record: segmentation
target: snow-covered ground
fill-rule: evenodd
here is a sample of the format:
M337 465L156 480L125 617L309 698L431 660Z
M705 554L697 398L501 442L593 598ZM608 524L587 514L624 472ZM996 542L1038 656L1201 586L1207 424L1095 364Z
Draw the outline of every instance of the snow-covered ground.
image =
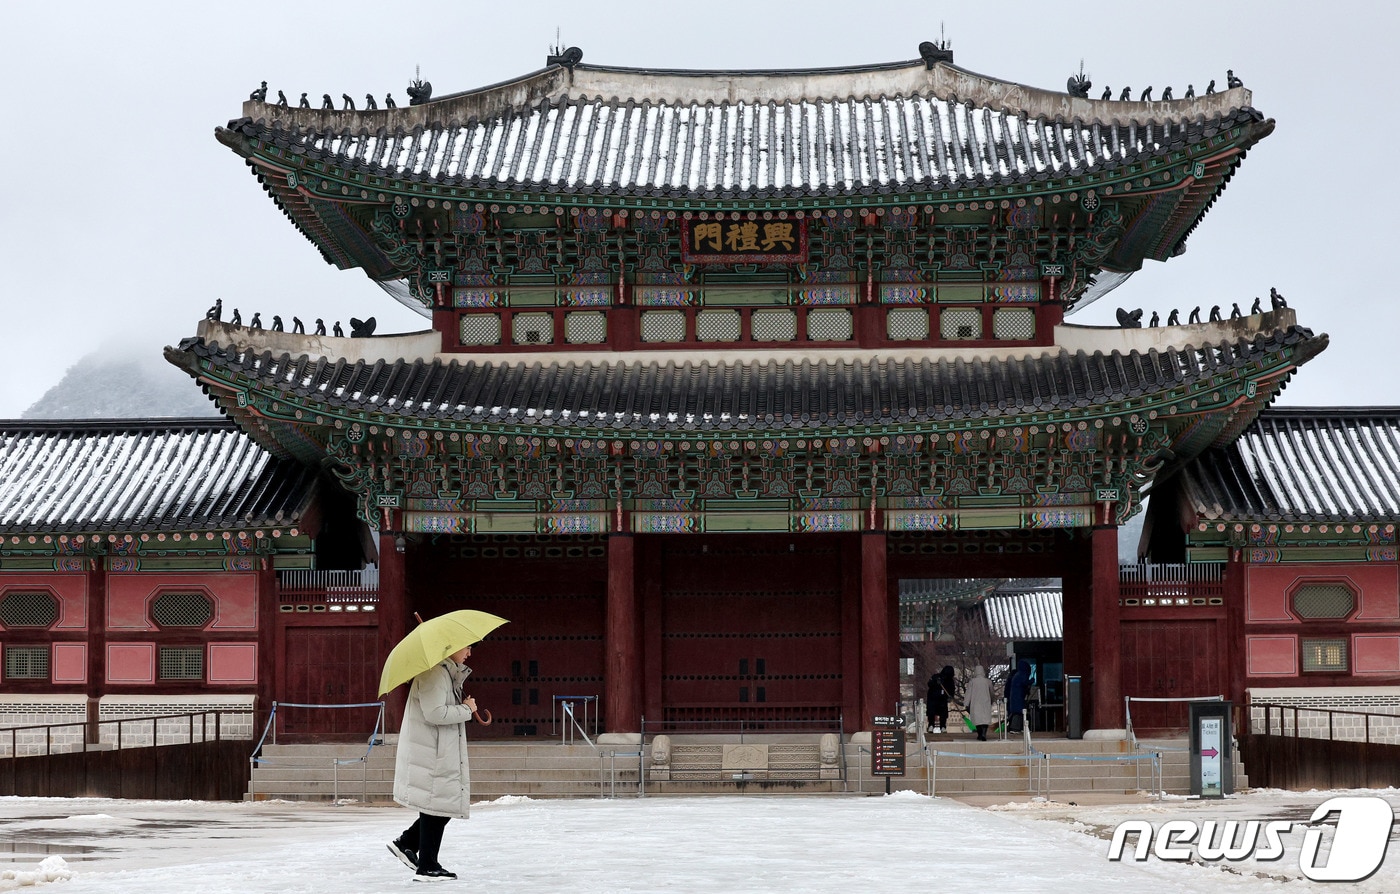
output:
M440 889L539 892L750 892L959 891L1074 892L1330 891L1391 892L1400 890L1400 846L1392 839L1387 860L1375 875L1355 885L1310 882L1298 870L1302 825L1284 839L1286 855L1270 864L1183 864L1158 860L1111 862L1106 858L1111 831L1122 820L1282 819L1305 823L1314 808L1335 793L1259 791L1215 802L1134 798L1109 803L1024 801L973 805L906 792L880 797L729 797L548 801L511 798L475 805L470 820L448 824L441 862L462 877ZM384 847L412 818L406 809L281 802L245 803L0 798L0 891L42 889L141 894L296 892L339 894L404 890L412 875ZM1400 789L1366 793L1400 806Z

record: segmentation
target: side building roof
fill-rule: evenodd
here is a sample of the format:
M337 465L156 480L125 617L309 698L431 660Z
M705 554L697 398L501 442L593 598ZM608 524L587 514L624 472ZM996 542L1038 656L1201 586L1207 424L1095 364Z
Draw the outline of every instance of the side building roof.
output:
M1313 408L1267 409L1230 445L1207 451L1184 467L1179 484L1187 509L1203 520L1239 522L1393 522L1400 519L1400 407L1358 408Z
M200 419L148 420L0 421L0 534L194 531L293 527L301 521L317 491L317 472L294 461L274 458L228 420Z

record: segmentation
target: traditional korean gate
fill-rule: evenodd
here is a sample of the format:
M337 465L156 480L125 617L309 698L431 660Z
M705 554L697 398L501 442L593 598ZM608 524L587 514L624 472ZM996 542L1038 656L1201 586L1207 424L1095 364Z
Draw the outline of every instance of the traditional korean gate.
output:
M1219 695L1224 691L1219 659L1221 646L1220 622L1215 619L1124 621L1121 625L1121 691L1124 696L1159 698L1184 698ZM1134 703L1131 710L1134 729L1138 734L1185 730L1188 724L1187 707L1181 703Z
M322 705L375 702L379 670L377 651L377 626L343 626L331 627L289 626L284 629L284 681L276 700L285 703ZM366 738L374 728L377 710L371 708L331 709L279 708L278 739Z

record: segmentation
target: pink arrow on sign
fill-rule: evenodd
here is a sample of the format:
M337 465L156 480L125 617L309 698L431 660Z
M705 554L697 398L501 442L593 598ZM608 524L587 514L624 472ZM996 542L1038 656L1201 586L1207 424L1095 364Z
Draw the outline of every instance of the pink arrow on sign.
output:
M1208 749L1202 749L1202 755L1206 757L1214 758L1219 754L1218 750L1212 747Z

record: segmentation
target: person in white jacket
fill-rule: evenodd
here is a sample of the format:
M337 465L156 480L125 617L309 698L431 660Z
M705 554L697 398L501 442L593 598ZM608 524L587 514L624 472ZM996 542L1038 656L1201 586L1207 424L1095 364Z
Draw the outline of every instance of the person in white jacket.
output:
M992 695L990 682L985 675L983 667L979 665L973 668L972 675L966 685L965 693L969 717L975 727L979 741L986 741L986 735L992 719Z
M456 875L440 866L438 856L444 829L450 819L469 817L470 793L466 725L478 708L472 695L464 695L465 680L472 671L463 663L472 653L469 645L414 678L407 701L397 749L393 797L397 803L420 812L416 821L388 846L391 852L415 872L414 881L440 881L456 879Z

